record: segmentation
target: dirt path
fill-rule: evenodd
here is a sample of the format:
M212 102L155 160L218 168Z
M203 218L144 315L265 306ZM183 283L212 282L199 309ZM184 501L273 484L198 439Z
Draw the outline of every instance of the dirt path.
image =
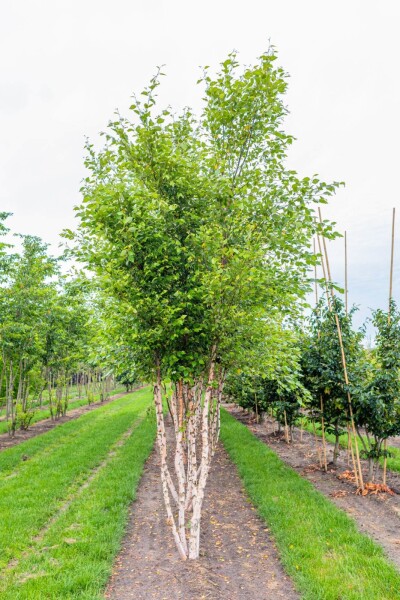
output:
M132 598L139 600L222 600L273 600L281 598L288 600L299 598L291 581L281 567L276 550L265 525L256 515L244 492L236 470L221 445L215 455L207 486L202 525L201 555L198 561L180 561L166 520L161 491L158 454L154 450L147 463L139 488L136 502L132 505L127 533L106 593L106 599L125 600Z
M371 495L363 497L355 494L355 486L350 482L337 478L345 471L351 469L347 462L347 452L342 449L339 457L337 470L328 467L328 473L320 469L314 440L312 435L303 431L303 441L300 441L300 431L295 429L295 441L288 445L281 435L275 435L271 433L272 423L268 421L261 424L257 424L251 421L249 417L233 404L226 407L230 413L247 426L258 438L271 447L285 463L292 467L303 477L307 479L322 493L338 506L354 518L360 531L368 534L384 548L388 557L400 568L400 496L396 494L392 496L387 494ZM400 473L389 472L387 480L389 486L400 490ZM333 445L327 444L327 459L331 460L333 453ZM367 472L367 463L362 460L365 473Z
M30 426L27 431L16 431L14 437L10 437L8 433L0 434L0 451L12 447L36 436L44 433L60 425L76 418L101 406L109 403L127 394L128 393L120 393L110 397L108 400L102 402L98 401L89 405L85 405L71 410L64 416L55 421L54 421L49 418L38 421Z

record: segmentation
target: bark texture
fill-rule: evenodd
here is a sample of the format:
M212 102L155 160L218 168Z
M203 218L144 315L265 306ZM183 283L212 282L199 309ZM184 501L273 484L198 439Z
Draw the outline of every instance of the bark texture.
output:
M220 426L220 407L224 381L224 371L218 369L213 355L208 369L206 386L201 378L192 385L181 380L175 382L168 391L163 387L161 369L157 366L157 376L154 388L154 399L157 423L157 440L160 457L162 488L167 517L179 554L183 560L190 559L197 559L199 555L201 515L207 481L212 457L215 451L219 436ZM165 399L173 422L174 436L174 444L167 444L164 415L163 399ZM168 466L167 453L173 453L173 470Z

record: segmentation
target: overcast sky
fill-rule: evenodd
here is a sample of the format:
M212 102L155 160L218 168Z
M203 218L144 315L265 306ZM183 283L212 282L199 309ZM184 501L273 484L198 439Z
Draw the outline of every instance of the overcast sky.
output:
M318 0L246 0L205 0L201 2L148 0L0 0L0 209L15 213L9 223L14 231L39 235L56 250L61 229L74 226L73 206L80 202L79 189L83 174L84 136L96 141L117 107L125 112L132 92L141 90L155 71L155 65L165 64L168 77L164 78L161 99L177 108L190 105L198 108L201 89L195 85L201 65L217 65L233 48L239 51L241 60L249 65L268 47L268 40L279 49L279 62L291 75L287 102L290 112L286 129L298 138L289 158L290 166L303 175L319 174L322 179L346 181L346 187L338 193L323 215L337 221L339 230L349 232L349 300L361 305L363 317L370 307L387 306L389 271L391 211L399 203L400 193L398 187L400 123L399 99L400 3L396 0L338 0L329 3ZM343 282L343 241L330 245L330 256L334 278ZM400 301L400 214L398 210L394 289L395 298Z

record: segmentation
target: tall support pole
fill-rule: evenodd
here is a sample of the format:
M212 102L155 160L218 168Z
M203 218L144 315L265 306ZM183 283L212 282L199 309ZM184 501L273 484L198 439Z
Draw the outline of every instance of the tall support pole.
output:
M317 307L319 299L318 297L318 293L317 274L317 264L315 261L314 270L314 279L315 297L315 301ZM316 259L316 245L315 238L313 238L313 248L314 256Z
M344 233L344 255L345 285L344 289L345 301L345 313L348 317L348 257L347 234L347 230ZM353 466L355 466L354 453L351 436L351 429L349 425L347 426L348 446L347 450L348 466L350 463L350 451L351 451Z
M329 261L326 244L325 237L322 237L326 267L326 271L324 267L324 276L326 284L327 297L329 309L334 312L334 316L336 324L338 335L344 378L347 389L347 394L351 424L354 439L355 449L357 468L355 471L356 478L358 487L362 490L364 489L363 475L361 466L357 436L355 427L351 395L349 389L349 383L347 365L343 342L341 326L337 313L334 309L333 303L334 299L334 293L331 285L327 285L332 283ZM322 225L322 215L320 207L318 207L319 219ZM332 303L329 298L329 290L331 297ZM357 470L358 468L358 478L357 475Z
M325 433L324 416L324 412L323 399L321 394L320 396L321 423L322 440L323 454L323 466L326 473L327 471L327 459L326 444ZM318 295L317 272L317 263L315 262L314 268L315 290L315 296L316 306L318 306ZM319 250L321 257L321 262L324 274L325 272L325 267L321 250L319 238L318 239L319 246ZM315 239L314 237L313 242L314 257L316 257L316 248ZM320 461L322 467L321 460L319 449L317 449ZM318 340L320 336L320 332L318 332ZM315 432L315 424L314 426L314 434Z
M344 235L345 255L345 310L347 316L348 314L348 265L347 244L347 232L345 231Z
M390 269L389 292L389 311L388 309L389 323L390 321L390 304L392 299L393 289L393 278L394 256L394 247L395 225L395 208L393 208L392 217L392 221L391 244L391 254Z
M389 296L388 317L388 321L390 324L390 317L391 303L393 291L393 279L394 257L394 247L395 225L395 206L392 213L392 220L391 243L391 254L390 267L389 290ZM387 438L385 438L384 443L384 454L383 477L383 484L386 485L387 473Z

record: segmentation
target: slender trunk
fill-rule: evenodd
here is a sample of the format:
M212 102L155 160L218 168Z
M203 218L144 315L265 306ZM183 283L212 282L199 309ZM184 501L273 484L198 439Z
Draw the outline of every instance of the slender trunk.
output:
M172 481L167 464L167 444L164 419L162 400L161 373L159 364L157 367L157 378L154 387L154 401L156 410L157 426L157 441L160 455L161 467L161 476L164 501L167 513L168 523L171 526L174 539L180 555L183 560L187 560L187 553L180 537L171 506L170 493L175 501L178 502L178 495Z
M333 454L333 458L332 463L335 468L337 466L337 462L340 451L340 437L338 433L335 433L335 444Z
M200 529L201 513L204 496L205 487L208 476L210 464L209 422L209 410L212 397L215 372L215 347L213 349L209 371L209 376L203 403L201 419L201 430L202 446L201 461L199 471L198 485L193 488L193 509L191 523L189 545L189 559L197 559L199 555Z
M323 411L324 410L323 401L322 395L320 395L321 418L322 441L323 449L323 462L324 470L327 471L327 463L326 448L325 433L325 429Z
M386 485L387 475L387 439L385 439L384 442L384 455L383 474L383 484Z
M53 421L55 419L55 415L53 403L52 389L53 379L52 374L50 371L48 374L48 391L49 407L51 418Z
M368 482L372 482L373 481L374 465L374 460L373 458L369 458L368 461Z
M285 430L284 428L285 440L288 445L289 443L289 433L288 428L287 417L286 410L284 410L284 414Z
M157 422L157 442L160 456L162 489L169 524L179 553L182 559L196 559L199 555L200 525L203 499L212 456L215 450L220 428L220 408L224 379L224 373L221 369L216 379L215 356L216 352L214 347L209 368L207 385L204 392L202 379L198 380L195 385L190 385L183 380L177 381L172 388L172 393L168 398L168 406L175 436L175 443L173 456L174 478L172 478L167 459L169 441L167 440L162 398L163 390L160 364L156 370L156 382L154 386L154 398ZM201 453L198 452L198 441L201 437ZM190 532L187 531L187 523L190 523Z
M9 430L12 435L15 431L15 418L14 395L14 379L13 364L10 360L8 377L6 379L6 384L7 406L7 420L11 422L11 426L10 426Z
M350 427L348 423L347 428L347 462L348 468L350 465L350 460L351 442L351 436Z
M315 423L315 419L313 417L312 420L312 424L314 437L316 449L320 466L322 469L323 464L321 455L321 451L316 431Z
M186 537L185 522L186 488L186 478L184 450L184 412L183 383L181 379L177 384L176 393L172 398L177 400L178 404L174 412L176 416L175 423L175 435L176 439L175 460L175 468L178 484L178 525L179 537L186 556L188 552Z

